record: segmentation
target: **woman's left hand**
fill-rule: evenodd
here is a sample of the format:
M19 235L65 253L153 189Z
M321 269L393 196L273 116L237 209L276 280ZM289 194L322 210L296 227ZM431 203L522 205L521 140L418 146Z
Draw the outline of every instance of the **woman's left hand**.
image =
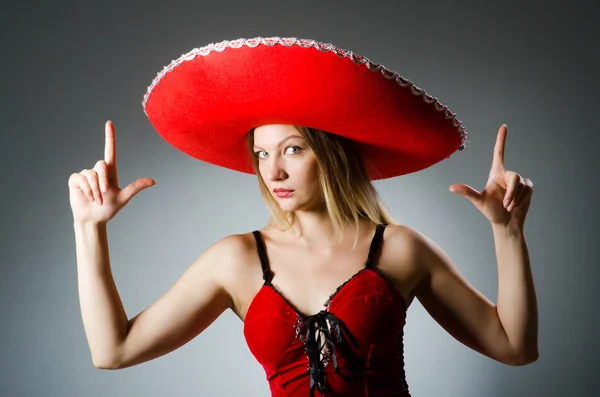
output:
M507 131L507 125L502 125L499 129L495 146L491 170L484 190L480 192L464 184L454 184L449 187L450 192L462 195L471 201L484 215L492 224L518 227L522 230L533 192L533 184L531 180L523 177L512 171L507 171L504 166L504 153Z

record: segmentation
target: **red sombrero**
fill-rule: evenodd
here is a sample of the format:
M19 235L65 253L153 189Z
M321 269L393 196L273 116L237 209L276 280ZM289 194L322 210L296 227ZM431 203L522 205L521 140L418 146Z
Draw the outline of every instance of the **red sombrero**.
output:
M421 170L451 156L455 151L464 149L467 135L460 120L444 105L400 75L349 51L312 40L289 38L259 38L220 42L195 49L175 60L158 74L149 87L142 103L146 114L158 133L174 147L199 160L246 173L254 173L245 144L245 134L252 128L267 124L292 124L316 128L335 134L342 135L357 142L372 180L402 175Z

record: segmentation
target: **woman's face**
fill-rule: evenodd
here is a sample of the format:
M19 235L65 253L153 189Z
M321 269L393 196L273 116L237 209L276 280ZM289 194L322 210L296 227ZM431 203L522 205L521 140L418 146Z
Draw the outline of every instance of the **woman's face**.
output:
M293 125L278 125L266 125L255 128L254 133L254 151L258 158L259 170L262 177L271 194L284 211L297 211L313 209L321 203L321 192L319 181L319 173L317 161L314 153L306 141ZM285 194L276 193L275 189L287 189L293 192Z

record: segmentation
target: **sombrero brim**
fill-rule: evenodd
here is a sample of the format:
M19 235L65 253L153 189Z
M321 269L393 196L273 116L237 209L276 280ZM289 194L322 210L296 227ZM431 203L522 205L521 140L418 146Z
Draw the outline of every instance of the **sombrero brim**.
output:
M365 164L372 180L387 178L419 171L451 156L455 151L464 149L467 135L461 123L447 107L400 75L351 52L339 49L332 45L310 40L277 37L226 41L195 49L177 59L160 72L149 87L142 103L144 110L155 129L167 142L188 155L209 163L250 174L254 173L244 139L246 133L253 128L267 124L291 124L316 128L335 134L342 135L357 142Z

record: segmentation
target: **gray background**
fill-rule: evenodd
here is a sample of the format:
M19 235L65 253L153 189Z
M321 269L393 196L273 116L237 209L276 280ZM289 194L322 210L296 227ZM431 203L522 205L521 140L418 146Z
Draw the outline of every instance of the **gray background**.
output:
M455 111L470 134L466 151L419 173L375 183L397 219L434 239L451 257L469 281L495 302L497 291L497 272L490 224L467 199L447 192L451 183L466 183L480 190L486 181L498 127L505 122L508 126L506 167L532 179L535 190L525 228L539 300L539 361L524 367L509 367L485 357L458 343L431 319L417 301L409 309L405 336L407 377L413 396L598 396L598 269L594 246L598 239L597 146L599 42L598 9L573 0L567 4L500 2L353 2L345 1L257 3L240 1L198 2L21 2L3 6L1 14L0 116L2 135L0 258L0 396L268 396L264 372L245 346L241 322L229 311L197 338L168 356L122 371L105 371L93 368L79 311L73 227L66 183L70 174L92 166L103 156L105 120L115 122L121 187L140 177L153 177L158 184L140 194L109 224L109 245L114 276L129 318L159 298L202 251L226 234L247 232L263 226L267 216L255 178L198 162L171 147L156 134L142 111L141 100L150 82L165 65L190 49L226 39L272 36L312 38L352 50L407 77Z

